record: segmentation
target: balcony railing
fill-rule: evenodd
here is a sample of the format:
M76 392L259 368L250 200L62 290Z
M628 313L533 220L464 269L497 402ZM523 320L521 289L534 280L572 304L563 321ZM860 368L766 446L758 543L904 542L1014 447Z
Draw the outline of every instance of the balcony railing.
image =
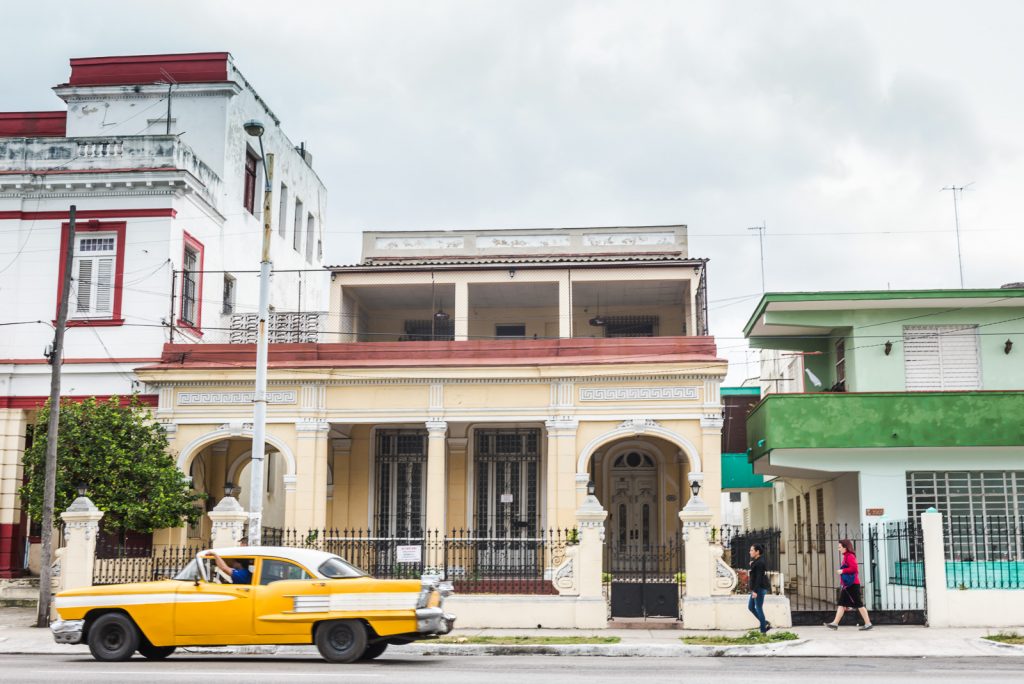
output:
M320 343L322 324L326 317L326 312L275 312L268 319L268 335L270 343ZM230 322L229 343L234 344L255 344L257 335L258 313L232 314Z
M1024 391L959 391L953 392L770 394L752 410L747 419L747 433L749 456L752 461L775 449L806 449L1018 446L1024 443Z

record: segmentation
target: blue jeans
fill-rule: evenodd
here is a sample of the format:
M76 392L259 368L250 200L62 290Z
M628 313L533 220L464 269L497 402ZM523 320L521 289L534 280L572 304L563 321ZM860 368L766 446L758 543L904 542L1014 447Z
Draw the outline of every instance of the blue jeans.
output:
M764 613L763 606L767 592L767 589L760 589L752 593L748 602L748 610L759 620L759 630L765 632L768 624Z

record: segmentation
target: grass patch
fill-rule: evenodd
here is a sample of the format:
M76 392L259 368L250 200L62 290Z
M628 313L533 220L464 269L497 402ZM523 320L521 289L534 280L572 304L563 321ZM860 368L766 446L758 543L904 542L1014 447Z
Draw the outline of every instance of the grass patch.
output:
M795 640L799 638L797 634L786 631L772 631L766 634L762 634L757 630L752 630L743 636L738 637L722 636L696 636L680 637L684 643L692 645L752 645L772 643Z
M1016 632L1002 632L992 635L988 635L983 638L996 642L1017 645L1024 645L1024 635L1019 634Z
M616 644L621 642L620 637L612 636L474 636L470 637L443 637L434 641L434 643L453 644L508 645L567 645L590 644Z

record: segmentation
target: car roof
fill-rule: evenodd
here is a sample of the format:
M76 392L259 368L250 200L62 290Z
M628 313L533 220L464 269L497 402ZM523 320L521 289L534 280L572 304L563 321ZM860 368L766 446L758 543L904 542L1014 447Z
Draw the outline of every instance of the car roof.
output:
M319 575L318 568L326 559L338 557L334 554L313 549L272 546L240 546L216 549L212 550L219 555L225 556L260 557L276 557L291 560L304 566L310 571Z

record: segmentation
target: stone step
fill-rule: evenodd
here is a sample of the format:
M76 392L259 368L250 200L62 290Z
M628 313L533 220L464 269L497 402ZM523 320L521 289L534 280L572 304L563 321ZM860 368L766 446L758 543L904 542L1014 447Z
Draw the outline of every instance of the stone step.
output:
M683 629L683 624L680 620L673 618L614 618L608 621L608 629L635 629L658 630Z

